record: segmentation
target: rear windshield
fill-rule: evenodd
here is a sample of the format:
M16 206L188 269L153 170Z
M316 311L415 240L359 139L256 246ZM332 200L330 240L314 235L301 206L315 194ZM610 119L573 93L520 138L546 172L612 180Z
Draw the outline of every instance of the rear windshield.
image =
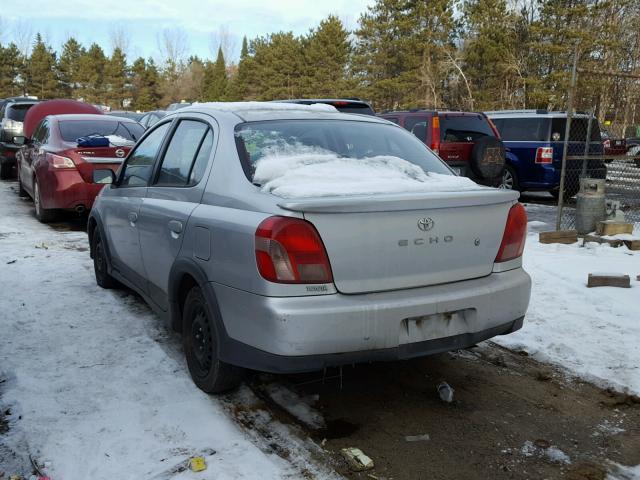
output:
M439 117L441 137L441 142L473 142L484 136L495 136L486 118L481 115L443 115Z
M306 156L312 161L314 155L337 158L364 159L375 157L395 157L417 165L427 172L451 175L450 171L439 158L414 136L404 130L388 124L340 120L275 120L271 121L243 123L237 126L235 136L238 153L248 178L253 182L256 162L266 157L280 156L283 160L282 165L286 165L287 160L297 161Z
M99 120L67 120L59 122L60 133L64 141L71 142L76 142L78 138L90 135L112 136L121 137L123 140L135 142L141 137L144 132L144 128L139 124L134 122Z
M23 122L27 111L35 104L24 103L22 104L14 104L10 105L7 109L7 118L19 122Z
M591 141L601 141L601 135L598 120L592 117L589 123L589 118L580 117L578 118L573 118L571 122L569 141L586 141L589 124L591 122ZM551 137L553 141L564 141L567 118L552 118L552 130Z
M549 134L550 118L494 118L492 120L499 132L503 140L508 141L521 141L544 142L549 141Z

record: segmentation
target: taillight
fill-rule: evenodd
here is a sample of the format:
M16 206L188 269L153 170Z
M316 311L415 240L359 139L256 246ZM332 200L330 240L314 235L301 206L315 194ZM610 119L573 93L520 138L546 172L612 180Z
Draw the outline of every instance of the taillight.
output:
M551 164L553 161L553 147L538 147L536 151L535 164Z
M266 219L260 223L255 234L255 251L258 270L262 277L270 281L280 283L329 283L333 281L330 264L322 241L314 226L310 223L301 219L274 216Z
M520 257L524 251L527 227L527 214L522 204L517 203L510 208L501 244L496 258L495 263L505 262Z
M439 154L440 142L440 124L438 116L433 116L431 126L431 144L430 148L434 153Z
M610 139L605 139L603 142L604 149L605 148L610 148L611 144L611 143Z
M59 169L75 169L76 167L74 163L70 158L58 155L50 154L49 157L50 161L50 165L54 168Z

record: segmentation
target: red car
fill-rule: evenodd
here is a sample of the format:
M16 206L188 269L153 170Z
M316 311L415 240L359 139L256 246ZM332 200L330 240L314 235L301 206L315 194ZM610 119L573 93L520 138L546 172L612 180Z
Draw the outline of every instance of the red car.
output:
M17 154L18 175L20 194L30 196L34 199L36 217L42 222L52 221L59 210L73 210L81 214L90 210L96 196L104 185L92 183L93 170L107 168L117 170L131 148L144 132L144 128L138 123L130 119L96 114L61 114L45 116L35 128L29 139L24 138L24 144ZM106 146L91 146L93 144Z

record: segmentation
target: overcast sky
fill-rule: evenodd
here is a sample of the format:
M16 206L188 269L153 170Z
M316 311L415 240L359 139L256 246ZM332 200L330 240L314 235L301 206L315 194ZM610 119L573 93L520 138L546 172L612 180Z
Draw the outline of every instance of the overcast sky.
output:
M360 15L373 0L242 0L222 1L198 0L58 0L2 0L0 12L0 41L4 44L14 40L19 44L25 44L25 39L33 36L39 31L57 51L69 36L74 36L85 46L95 41L101 45L107 53L111 53L113 31L124 32L129 44L127 53L130 58L140 56L159 58L158 37L164 29L181 30L187 35L188 52L204 57L212 57L212 35L222 29L230 32L234 49L233 55L238 57L242 36L253 37L279 31L292 31L296 34L305 33L330 13L339 16L350 29L354 28Z

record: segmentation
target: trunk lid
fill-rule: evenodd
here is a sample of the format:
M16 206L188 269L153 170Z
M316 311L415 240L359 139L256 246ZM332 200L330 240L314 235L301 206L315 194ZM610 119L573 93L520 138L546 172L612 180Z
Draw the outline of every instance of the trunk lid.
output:
M324 243L330 261L336 287L341 293L352 294L419 287L482 277L490 274L502 239L509 209L519 195L514 191L484 189L476 191L447 193L386 195L355 197L292 200L279 203L283 209L302 212L305 218L315 225Z
M118 146L116 147L80 147L67 150L63 155L65 155L72 159L81 176L85 182L91 183L94 169L111 169L116 173L131 148L127 146Z

